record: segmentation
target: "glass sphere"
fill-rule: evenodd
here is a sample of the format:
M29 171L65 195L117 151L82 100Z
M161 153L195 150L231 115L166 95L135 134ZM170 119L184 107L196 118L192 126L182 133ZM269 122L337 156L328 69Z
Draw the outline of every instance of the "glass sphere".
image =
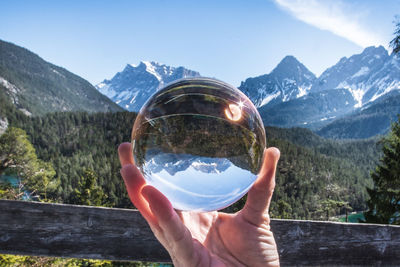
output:
M262 163L263 153L266 143L264 126L257 110L253 104L240 90L218 80L207 78L187 78L172 83L155 93L142 107L135 121L132 132L132 144L135 163L142 173L147 183L153 186L163 193L171 202L175 209L197 211L201 212L221 209L230 205L242 197L252 186L258 174Z

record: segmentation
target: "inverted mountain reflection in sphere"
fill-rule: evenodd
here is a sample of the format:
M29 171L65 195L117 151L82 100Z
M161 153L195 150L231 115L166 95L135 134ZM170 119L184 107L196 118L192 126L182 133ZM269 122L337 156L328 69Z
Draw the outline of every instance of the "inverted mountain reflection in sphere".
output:
M148 184L152 185L162 192L171 202L174 208L179 210L208 211L221 209L230 205L242 197L252 186L260 169L266 140L264 128L261 118L253 104L241 91L227 84L217 80L206 78L191 78L178 81L167 86L153 95L140 110L132 130L132 144L135 163L142 173Z

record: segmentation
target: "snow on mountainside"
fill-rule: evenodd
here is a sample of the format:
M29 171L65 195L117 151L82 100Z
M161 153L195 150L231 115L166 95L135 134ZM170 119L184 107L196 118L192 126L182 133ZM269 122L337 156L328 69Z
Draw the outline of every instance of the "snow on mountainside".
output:
M270 73L247 79L241 83L239 89L247 95L258 108L261 116L266 125L285 127L301 126L317 130L329 124L334 126L323 132L327 135L342 136L334 127L343 127L355 122L370 125L361 121L364 117L362 110L368 108L369 124L377 118L392 118L395 111L380 108L378 114L370 114L378 109L370 106L381 107L381 103L386 96L391 95L397 98L400 91L400 57L389 54L383 46L366 48L362 53L340 59L338 63L324 71L318 78L294 57L290 56L285 57ZM131 111L138 111L148 97L165 84L184 77L201 76L198 72L188 70L182 67L177 68L171 67L154 62L141 62L138 66L127 65L123 71L118 73L110 80L105 80L95 87L122 107ZM359 113L357 120L345 119ZM347 123L333 123L338 119ZM377 133L368 130L370 136ZM390 102L397 103L397 99Z
M258 107L266 105L271 105L292 100L307 95L313 82L316 78L314 74L311 72L293 56L286 56L271 73L256 77L246 79L246 81L241 83L239 89L245 93L253 102Z
M400 90L394 90L384 95L375 101L369 103L345 116L331 122L316 131L318 135L329 138L351 139L364 138L369 138L378 135L384 135L388 132L393 121L397 121L397 117L400 112Z
M368 47L362 53L354 55L349 58L343 57L339 62L322 73L320 77L316 78L308 69L295 58L291 56L285 57L271 73L256 77L246 79L239 87L255 104L259 108L266 105L270 106L300 98L311 93L334 89L347 89L353 98L351 102L355 101L353 108L359 108L368 103L374 101L393 90L400 89L400 58L389 54L383 46L378 47Z
M248 79L239 87L255 102L266 125L285 127L291 127L298 126L318 129L339 119L351 116L376 103L378 107L383 98L393 92L400 92L400 56L390 55L383 46L366 48L362 53L340 59L338 63L324 71L320 77L312 79L303 69L296 78L292 78L295 69L302 70L301 65L293 60L283 71L279 71L279 66L270 74ZM370 120L374 118L393 118L392 110L379 110L379 115L369 115ZM282 81L294 80L296 86L289 87ZM360 115L357 123L364 118ZM374 131L369 131L370 136L374 135ZM276 72L282 75L277 77ZM342 123L333 125L346 125ZM346 122L352 121L346 118ZM307 89L302 91L302 87Z
M157 173L163 170L167 171L170 175L174 175L179 172L187 170L189 168L206 173L219 173L223 172L233 164L230 161L224 158L216 158L198 157L194 157L190 155L184 154L175 155L171 154L158 153L151 158L146 164L145 168L152 171L152 172ZM169 160L172 156L175 160Z
M311 89L312 92L335 88L340 89L347 89L353 96L356 103L354 107L359 108L371 101L375 100L394 89L400 89L400 82L399 59L392 55L390 57L384 47L380 46L378 47L368 47L360 54L354 55L349 58L343 58L335 65L324 72L314 83Z
M182 67L173 67L155 62L142 61L138 66L134 65L128 64L122 72L118 72L111 80L106 80L95 86L100 92L125 109L132 111L139 111L141 107L151 95L166 84L179 79L187 77L196 77L201 75L199 73Z

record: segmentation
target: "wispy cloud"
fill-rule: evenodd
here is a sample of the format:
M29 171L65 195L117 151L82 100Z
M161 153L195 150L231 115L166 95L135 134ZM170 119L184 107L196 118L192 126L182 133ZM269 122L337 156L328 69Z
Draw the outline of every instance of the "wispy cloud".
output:
M320 29L329 31L354 43L362 47L365 47L373 45L385 45L384 41L373 33L368 31L360 22L360 18L362 15L361 11L345 5L347 4L339 0L334 1L330 0L274 0L276 4L298 19Z

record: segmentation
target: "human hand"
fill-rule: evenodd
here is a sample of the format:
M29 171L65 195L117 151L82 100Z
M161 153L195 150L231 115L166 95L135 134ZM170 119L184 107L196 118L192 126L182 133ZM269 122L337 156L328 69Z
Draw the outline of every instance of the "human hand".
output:
M147 185L142 175L134 164L131 143L124 143L119 146L119 156L122 167L121 172L131 201L147 221L156 237L166 249L176 267L185 266L279 266L279 258L274 237L270 229L270 220L268 211L275 184L275 173L280 154L279 150L275 148L269 148L264 151L264 161L258 178L248 193L246 204L242 210L234 214L229 214L215 211L206 213L186 212L175 211L167 198L154 187Z

